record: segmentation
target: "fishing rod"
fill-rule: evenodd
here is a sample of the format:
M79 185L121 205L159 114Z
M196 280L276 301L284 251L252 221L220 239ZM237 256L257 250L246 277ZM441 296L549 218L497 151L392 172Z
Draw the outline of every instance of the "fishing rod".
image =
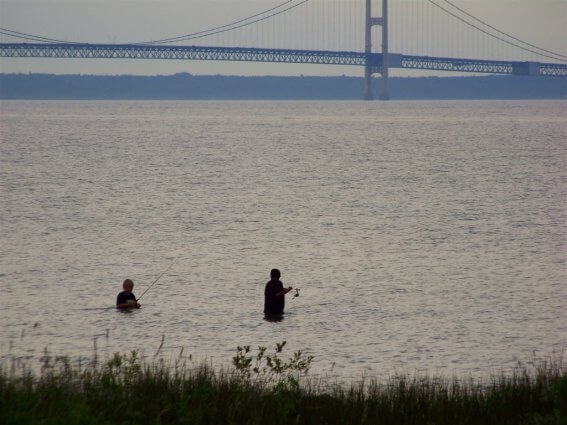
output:
M142 294L136 301L139 301L161 278L177 261L179 259L180 255L178 255L166 269L156 278Z

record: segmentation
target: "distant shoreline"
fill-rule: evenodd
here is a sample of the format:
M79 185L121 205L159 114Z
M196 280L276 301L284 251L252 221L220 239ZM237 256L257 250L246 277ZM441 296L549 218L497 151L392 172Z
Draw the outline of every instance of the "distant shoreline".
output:
M0 74L0 100L7 100L362 100L363 78L342 76L335 77L297 76L298 77L197 75L185 73L171 75L145 76L121 75L111 76L87 75L21 74ZM567 99L567 79L554 77L491 76L465 77L391 77L391 100L540 100ZM376 98L378 89L375 83Z

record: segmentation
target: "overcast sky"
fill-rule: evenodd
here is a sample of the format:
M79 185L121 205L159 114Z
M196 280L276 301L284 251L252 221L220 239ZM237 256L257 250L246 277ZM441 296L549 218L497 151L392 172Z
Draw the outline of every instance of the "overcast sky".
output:
M0 0L0 27L60 39L85 42L116 43L152 40L200 31L211 27L226 24L280 4L286 0L19 0ZM191 40L185 44L259 45L263 43L273 47L279 47L345 50L363 50L362 8L363 0L312 0L283 15L252 27L218 36L214 39ZM390 0L392 51L436 55L485 56L489 50L495 55L516 55L515 60L535 60L496 41L484 41L481 34L463 25L459 26L454 19L422 0ZM0 59L0 72L38 72L100 74L172 74L178 72L190 72L196 74L277 75L361 75L362 69L355 67L338 67L314 65L232 63L222 62L103 60ZM450 0L455 4L492 25L521 39L550 50L567 55L567 0ZM477 46L477 50L459 51L467 43ZM420 42L434 47L421 53ZM380 0L375 0L374 6L377 16L380 10ZM379 46L379 29L374 36L377 50ZM434 0L447 7L444 0ZM16 40L2 37L3 42ZM322 22L323 15L331 18ZM444 34L440 28L449 28Z

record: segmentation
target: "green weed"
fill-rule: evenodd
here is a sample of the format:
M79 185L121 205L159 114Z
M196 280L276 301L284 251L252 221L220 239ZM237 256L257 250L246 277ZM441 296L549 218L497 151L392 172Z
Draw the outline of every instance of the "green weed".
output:
M487 382L429 377L395 376L385 382L371 379L350 385L342 385L308 375L313 356L304 356L299 350L287 358L283 353L286 345L283 341L270 350L263 346L254 351L248 346L238 347L233 358L233 369L223 370L206 363L191 368L180 356L173 363L162 360L142 361L137 351L115 355L103 362L93 361L85 365L74 366L68 358L44 356L41 370L35 374L25 362L14 361L0 366L0 424L80 424L90 425L109 424L256 424L260 425L283 424L354 424L479 425L488 424L567 425L567 372L560 361L538 363L532 367L519 366L514 373L495 376Z

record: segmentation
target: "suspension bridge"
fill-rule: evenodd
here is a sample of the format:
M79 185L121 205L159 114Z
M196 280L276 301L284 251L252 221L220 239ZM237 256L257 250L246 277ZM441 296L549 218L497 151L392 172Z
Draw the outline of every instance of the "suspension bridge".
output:
M209 61L241 61L352 66L363 67L365 79L364 98L370 101L373 97L372 83L374 74L381 74L380 99L387 100L390 96L388 81L390 69L403 69L536 76L567 77L567 55L538 46L499 29L449 0L381 0L380 16L376 16L372 8L374 0L287 0L270 8L235 21L196 32L161 39L130 43L112 44L89 43L56 39L0 27L0 37L19 40L0 43L0 57L11 58L110 59L198 60ZM199 45L187 44L199 38ZM373 31L373 27L380 27L382 31ZM380 51L373 49L379 43Z

